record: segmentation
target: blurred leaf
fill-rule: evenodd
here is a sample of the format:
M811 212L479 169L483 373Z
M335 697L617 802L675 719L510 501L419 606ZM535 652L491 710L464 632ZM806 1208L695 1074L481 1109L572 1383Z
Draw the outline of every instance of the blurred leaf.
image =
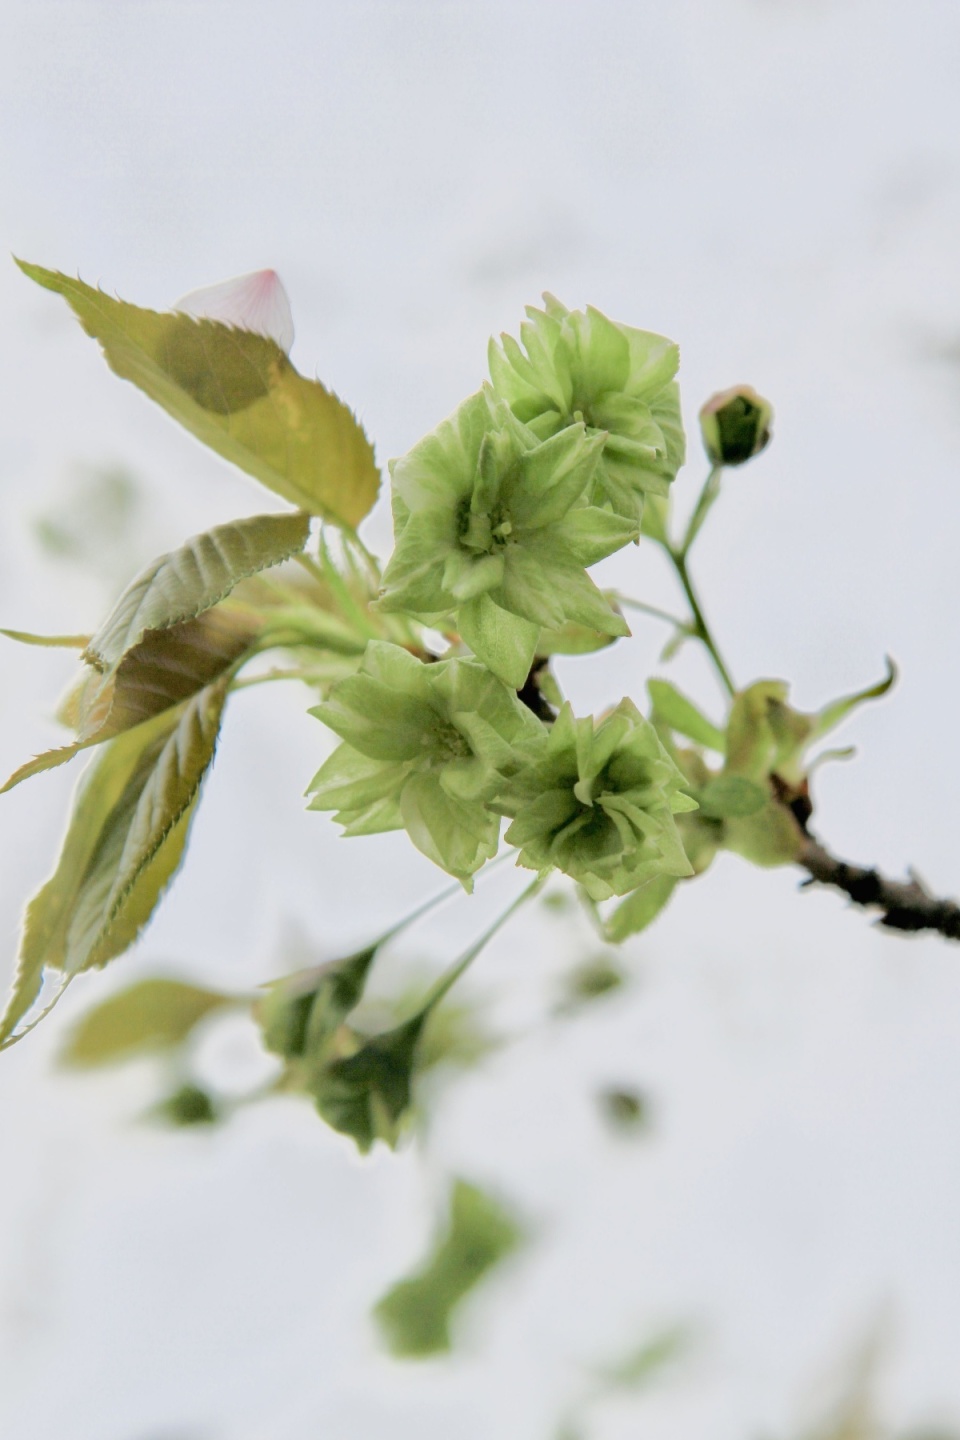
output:
M722 754L726 743L724 733L703 715L698 708L671 683L661 679L650 679L647 687L654 707L653 724L664 726L708 748Z
M650 1120L650 1107L645 1097L639 1091L618 1087L610 1087L599 1092L597 1099L604 1117L615 1129L623 1132L636 1133L649 1128Z
M238 996L207 990L184 982L163 978L154 978L141 981L117 993L84 1014L69 1032L59 1056L60 1062L69 1067L82 1068L112 1063L144 1053L174 1048L182 1044L201 1020L214 1011L236 1005Z
M147 1117L179 1128L216 1124L221 1118L219 1110L210 1094L202 1088L187 1082L154 1107Z
M78 693L71 698L77 720L78 740L46 752L19 767L0 789L1 794L39 773L66 763L82 750L101 743L138 726L190 698L231 669L250 647L256 633L256 622L224 605L169 629L149 632L142 641L126 654L111 675L105 677L92 670Z
M672 660L686 643L693 637L693 631L687 627L677 627L668 639L660 653L659 658L660 662L666 663Z
M13 992L0 1024L0 1044L8 1043L16 1026L39 994L45 969L55 969L69 976L88 968L102 966L129 946L146 923L181 860L201 783L213 757L228 686L224 678L194 696L180 711L169 711L111 741L82 775L55 873L27 905Z
M140 484L135 476L122 466L85 466L75 465L60 486L46 513L33 520L32 531L40 547L59 563L68 562L93 568L100 579L111 582L115 573L129 573L131 552L139 549L139 538L146 521Z
M723 841L724 846L759 866L771 867L795 862L803 843L803 834L797 821L788 809L771 800L761 809L749 817L730 817L724 822Z
M391 1353L398 1357L421 1357L446 1352L451 1348L450 1325L457 1307L486 1274L519 1246L523 1237L516 1220L497 1202L478 1188L458 1178L452 1186L449 1223L439 1235L425 1264L410 1278L395 1284L379 1303L374 1312Z
M613 911L603 924L604 937L612 943L619 943L631 935L639 933L650 925L667 905L677 884L676 878L672 876L657 876L631 893Z
M677 1360L688 1350L691 1340L690 1332L685 1327L672 1327L658 1333L624 1355L611 1365L597 1368L597 1377L605 1387L612 1389L635 1389L640 1388L659 1378L662 1371Z
M568 915L573 909L575 904L572 894L566 889L547 890L540 900L540 904L552 914L559 916Z
M778 768L785 748L791 751L799 750L810 738L812 727L808 718L790 710L786 703L789 688L783 681L757 681L734 697L727 728L726 747L726 769L728 773L741 775L759 782ZM791 744L784 746L785 732L793 731Z
M401 1122L411 1107L413 1078L418 1045L428 1013L426 1009L396 1028L368 1039L351 1055L331 1061L311 1075L309 1087L321 1117L335 1130L353 1139L362 1153L368 1152L375 1140L380 1139L393 1146L398 1138Z
M240 580L282 562L303 548L309 535L310 516L297 513L255 516L231 522L189 539L181 548L155 560L127 588L86 648L84 658L99 670L112 673L126 655L142 642L148 631L163 631L196 617L226 597Z
M377 496L379 476L365 432L348 408L320 384L300 377L276 342L258 334L176 312L160 313L127 304L64 275L18 260L27 277L66 298L88 334L99 340L109 365L118 375L133 382L203 442L303 511L355 527L370 510Z
M315 1063L322 1063L326 1046L339 1027L360 1001L371 965L382 942L377 943L348 957L295 973L270 985L256 1008L256 1016L261 1026L263 1042L268 1050L288 1060L308 1056Z
M696 795L703 817L710 819L719 819L748 816L758 812L768 801L769 795L762 785L737 775L721 774L710 779Z
M607 956L601 955L589 959L576 967L563 978L561 998L556 1010L560 1014L569 1014L623 987L626 977L622 969Z

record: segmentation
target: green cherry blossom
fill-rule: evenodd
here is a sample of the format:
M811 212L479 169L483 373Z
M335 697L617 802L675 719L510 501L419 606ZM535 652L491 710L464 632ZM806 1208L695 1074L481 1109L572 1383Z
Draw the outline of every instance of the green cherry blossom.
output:
M489 365L495 393L508 402L514 414L544 440L582 421L590 434L604 434L602 457L595 480L594 503L609 505L615 512L639 523L645 494L665 495L684 458L684 438L675 376L679 362L679 348L664 337L616 323L591 306L584 311L570 311L549 294L544 296L545 308L526 307L527 321L520 326L520 342L505 334L489 345Z
M684 789L684 778L650 724L627 698L595 726L593 717L575 718L568 703L564 705L539 755L504 787L494 804L513 821L504 838L520 850L519 863L537 871L557 867L580 883L594 901L625 894L657 875L687 876L693 873L681 842L673 815L698 808Z
M586 568L638 537L637 523L589 502L605 438L577 423L544 440L520 422L487 388L464 401L458 410L391 467L396 547L383 576L379 608L409 613L429 624L452 623L479 659L509 686L520 689L528 676L541 628L558 629L570 621L610 636L628 635L629 628L586 574Z
M332 810L348 836L405 828L420 851L470 888L470 877L498 849L499 817L484 802L544 744L545 728L505 685L475 661L456 659L430 664L419 661L401 647L385 642L370 642L358 673L334 685L329 700L311 711L344 740L323 765L309 786L310 809Z

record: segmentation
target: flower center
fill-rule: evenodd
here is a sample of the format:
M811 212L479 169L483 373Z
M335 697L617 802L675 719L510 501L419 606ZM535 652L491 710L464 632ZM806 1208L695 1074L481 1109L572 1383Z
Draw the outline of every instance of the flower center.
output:
M491 513L476 513L471 511L467 502L461 515L459 529L459 538L461 546L475 553L490 553L507 544L514 529L508 514L499 506Z

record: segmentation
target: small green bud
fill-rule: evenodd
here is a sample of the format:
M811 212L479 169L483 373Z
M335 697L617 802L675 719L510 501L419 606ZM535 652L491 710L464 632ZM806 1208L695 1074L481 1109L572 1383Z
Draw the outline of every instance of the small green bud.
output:
M699 413L702 438L708 458L715 465L737 466L744 463L760 453L770 442L773 406L750 386L739 385L717 393L706 402Z

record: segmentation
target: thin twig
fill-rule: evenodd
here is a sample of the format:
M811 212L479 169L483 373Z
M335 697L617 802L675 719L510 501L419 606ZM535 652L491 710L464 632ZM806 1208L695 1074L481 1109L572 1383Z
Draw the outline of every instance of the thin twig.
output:
M894 881L886 878L875 869L850 864L831 855L823 845L811 836L805 836L797 863L807 871L810 877L806 884L818 883L840 889L857 905L882 911L878 924L884 927L908 933L931 930L955 941L960 941L960 906L955 901L933 897L915 874L908 881Z

